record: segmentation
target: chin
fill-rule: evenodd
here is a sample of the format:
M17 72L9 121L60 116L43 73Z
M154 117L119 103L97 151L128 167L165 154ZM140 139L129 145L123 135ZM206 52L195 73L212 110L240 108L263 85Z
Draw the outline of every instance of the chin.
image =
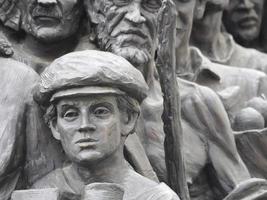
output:
M240 34L241 33L242 33L241 30L239 33L239 35L238 37L242 40L245 41L252 41L256 39L257 39L258 35L259 37L259 32L255 30L256 31L251 30L244 32L243 33L243 34Z
M44 43L51 43L60 41L65 39L71 36L71 34L66 34L66 31L64 31L61 29L58 30L57 28L41 28L33 33L32 35L40 41Z
M82 151L75 155L76 156L72 158L74 159L70 159L74 162L84 166L93 165L94 165L104 159L103 157L104 157L100 152L89 150L84 150Z

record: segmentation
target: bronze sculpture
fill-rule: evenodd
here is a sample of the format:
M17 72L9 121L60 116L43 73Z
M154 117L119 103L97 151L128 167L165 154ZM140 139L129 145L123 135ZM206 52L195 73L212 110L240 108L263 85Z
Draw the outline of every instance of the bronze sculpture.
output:
M17 33L10 34L10 30L3 31L13 45L14 58L27 63L37 71L40 72L56 57L77 49L95 48L91 41L102 50L108 50L124 57L134 64L143 74L149 87L149 94L141 106L141 118L138 123L137 132L143 141L150 159L162 181L166 178L165 162L163 144L164 135L160 115L162 111L162 95L153 59L156 46L156 33L157 11L161 5L161 0L145 1L140 4L136 1L130 6L126 6L130 2L120 1L91 1L86 2L87 13L92 21L85 29L91 32L90 36L83 35L83 25L77 26L69 32L73 36L59 43L54 44L53 38L48 39L46 45L29 42L29 44L38 44L38 48L43 52L49 51L49 54L35 56L36 46L25 56L26 42L23 34L19 44L17 43ZM227 184L238 177L249 178L245 168L237 153L226 114L217 96L209 89L178 79L182 98L182 122L183 128L187 134L185 140L191 142L186 142L187 168L187 175L189 182L197 182L197 187L191 186L191 195L196 198L214 193L211 188L200 189L199 185L204 186L216 176L207 176L206 171L200 170L204 165L201 159L206 156L215 157L216 151L210 151L210 154L206 154L202 147L208 144L213 145L210 138L215 137L215 148L218 147L226 161L229 165L235 159L239 163L233 167L237 171L238 165L241 169L238 176L232 177L231 172L226 165L211 159L219 173L224 172L228 174ZM179 40L177 44L177 75L190 79L195 76L190 72L196 72L190 67L202 60L207 67L200 74L198 81L204 84L212 78L215 90L226 89L216 85L220 81L228 82L221 76L233 70L222 67L217 71L210 67L211 63L207 62L195 48L190 49L190 56L183 54L184 48L180 41L184 42L188 40ZM188 39L190 34L186 33L187 24L182 21L187 13L183 16L183 5L192 5L196 2L190 1L183 3L177 0L177 7L181 10L177 25L178 39L182 38L183 33ZM57 14L58 6L65 3L63 1L47 0L38 0L36 1L27 1L31 6L31 2L38 3L36 12L47 12L43 5L51 9L52 13ZM257 97L259 86L254 82L260 81L266 76L262 73L249 71L255 76L255 81L249 82L252 93ZM1 20L8 26L18 31L18 23L14 23L19 18L6 17L0 13ZM33 36L43 42L42 33L51 33L60 29L51 30L47 32L37 31L32 27L26 36ZM198 6L194 14L199 18L205 11L206 1L197 1ZM0 45L3 55L9 56L12 54L12 50L6 40ZM225 97L230 91L230 99L241 92L234 87L220 93L221 97ZM54 20L41 19L42 23L49 25L59 19L53 15ZM80 3L77 11L77 21L84 11ZM9 11L9 16L21 16L18 10ZM241 78L249 73L240 69L239 74ZM235 184L233 182L224 195L232 190ZM217 11L219 7L208 7L209 11ZM220 134L216 134L216 130L222 130L223 135L220 139ZM69 1L64 5L68 5L82 1ZM205 123L204 129L201 125L194 128L194 124ZM209 123L207 118L215 118L214 123ZM207 130L212 134L206 137ZM243 106L237 102L236 107ZM227 148L233 156L229 156ZM56 41L63 38L55 37ZM210 116L207 110L213 112ZM192 141L196 144L193 149ZM216 146L216 142L223 145ZM221 175L216 175L219 180ZM32 21L27 18L26 22ZM244 93L248 92L243 88ZM24 30L29 26L24 26ZM191 118L196 115L196 119ZM203 116L208 117L203 120ZM216 122L221 122L220 126ZM41 178L37 176L35 180ZM190 61L195 63L186 63ZM223 170L219 171L221 166ZM256 180L253 184L257 184Z
M123 153L124 144L127 136L133 132L140 110L139 105L146 96L146 92L148 87L140 72L122 58L109 53L97 51L82 51L68 54L56 60L42 73L41 78L35 93L35 100L46 108L46 118L55 139L60 140L64 150L70 160L71 164L61 169L57 169L36 182L33 186L35 188L48 188L53 187L58 188L65 198L72 199L75 195L79 196L85 185L96 182L111 182L121 184L124 189L124 194L123 199L180 199L164 184L159 185L152 181L139 175L130 168L125 159Z
M242 131L235 134L238 145L238 149L249 169L252 175L257 177L266 178L265 171L266 165L264 164L266 159L265 153L265 149L260 147L264 146L266 140L264 111L266 107L265 101L266 83L266 75L260 72L256 72L255 70L239 68L212 63L201 55L201 54L196 48L191 48L191 64L193 67L183 70L181 74L183 77L190 80L209 87L216 91L219 95L229 116L232 127L234 131ZM252 143L249 145L244 145L248 140L249 137ZM259 129L256 131L251 131L254 129ZM201 46L203 48L205 53L205 48ZM211 12L209 9L207 12Z
M141 136L151 162L160 179L166 181L166 172L163 146L164 134L162 128L162 123L159 117L159 112L162 113L162 101L160 89L158 81L154 77L154 73L153 61L151 61L146 65L141 68L150 88L148 97L143 101L141 117L144 119L139 124L139 129L137 126L137 132ZM107 18L108 15L99 6L103 1L96 2L92 1L87 1L87 11L89 16L94 20L99 12L103 18L98 17L103 20L101 21L93 20L93 26L96 31L93 35L97 35L99 34L104 37L100 39L108 42L109 37L103 34L97 32L99 30L98 26L103 26L106 18L109 19L115 19L113 23L118 22L114 25L118 25L121 21L132 27L127 29L131 31L133 24L140 30L145 29L147 24L150 23L151 18L153 15L149 15L136 6L128 11L131 15L133 14L138 19L142 16L147 20L135 21L130 20L125 17L127 13L122 13L121 19L119 17L120 11L127 10L126 8L117 7L110 3L110 12L113 11L118 15L118 18ZM235 146L234 141L227 117L225 113L222 115L223 108L218 98L208 93L213 91L205 91L205 96L203 100L201 95L201 101L204 101L212 97L216 98L212 100L218 102L218 105L207 105L216 110L219 109L218 113L220 113L219 118L214 121L223 121L225 130L227 136L222 140L229 141L225 143L232 144ZM182 85L181 92L187 99L188 93L193 95L198 93L199 87L194 85L190 86L190 83L179 84ZM236 170L240 173L245 173L239 177L249 178L248 173L235 149L232 153L235 158L240 161L239 166L241 170ZM187 123L192 124L196 124L196 122L191 121L190 117L189 119L183 119L183 124L188 131ZM196 160L190 158L193 154L189 153L187 156L188 162L194 166ZM194 137L199 130L198 128L196 131L189 131L193 134L188 134L186 140L191 140L190 135ZM192 113L191 108L190 106L184 109L184 113ZM189 145L185 148L191 153L191 142L184 142ZM186 167L189 172L188 180L190 179L192 174L190 174L193 167ZM130 62L136 63L133 57L126 55ZM136 43L131 43L131 37L125 42L129 41L128 45L132 47ZM108 47L112 46L113 40L110 40ZM192 172L196 177L199 171L196 169L196 174ZM196 152L203 152L199 148ZM195 147L200 147L203 145L195 145ZM131 32L133 35L139 32ZM156 29L151 28L151 32ZM127 8L128 3L124 4ZM114 50L112 49L102 49L105 50ZM203 115L207 114L204 110ZM157 14L154 11L154 16ZM228 176L231 180L231 175ZM153 51L152 55L149 57L153 57ZM224 168L227 172L228 169ZM200 195L198 192L197 196ZM182 108L184 107L182 103ZM157 48L155 47L151 49Z

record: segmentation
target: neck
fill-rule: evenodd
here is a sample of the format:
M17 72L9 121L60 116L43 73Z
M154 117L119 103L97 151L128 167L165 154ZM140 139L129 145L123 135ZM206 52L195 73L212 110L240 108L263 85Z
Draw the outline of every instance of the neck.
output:
M222 12L217 12L207 11L206 14L201 21L196 21L194 24L192 33L191 37L191 41L192 45L197 47L201 50L203 54L211 58L216 58L221 56L226 52L224 52L226 44L225 40L221 32L222 20Z
M178 73L189 72L191 67L190 60L191 62L190 55L189 41L184 40L180 46L176 48L176 73Z
M95 163L88 165L82 165L75 163L72 164L72 172L74 175L74 177L77 176L83 181L85 185L96 182L109 182L121 184L122 183L128 168L125 160L122 151L118 151L104 160L101 161L97 163Z
M72 51L75 47L77 45L78 39L74 36L68 38L63 40L49 43L45 43L40 41L32 36L28 34L25 39L24 43L23 44L23 49L31 55L47 60L54 60L54 59Z

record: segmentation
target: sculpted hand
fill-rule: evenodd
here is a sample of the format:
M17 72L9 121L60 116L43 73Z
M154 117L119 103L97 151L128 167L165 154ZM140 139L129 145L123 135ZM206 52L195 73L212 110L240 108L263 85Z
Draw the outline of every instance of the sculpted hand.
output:
M13 50L12 46L5 36L4 37L3 33L0 32L0 56L5 57L11 57L13 54L14 53Z

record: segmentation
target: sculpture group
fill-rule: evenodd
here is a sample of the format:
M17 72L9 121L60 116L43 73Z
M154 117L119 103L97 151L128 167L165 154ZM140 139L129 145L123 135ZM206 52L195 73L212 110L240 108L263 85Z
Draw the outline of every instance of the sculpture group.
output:
M115 199L132 200L260 200L267 199L267 76L267 56L264 52L265 20L264 0L123 0L0 0L0 89L0 107L2 111L0 115L0 200L32 199L63 200Z

